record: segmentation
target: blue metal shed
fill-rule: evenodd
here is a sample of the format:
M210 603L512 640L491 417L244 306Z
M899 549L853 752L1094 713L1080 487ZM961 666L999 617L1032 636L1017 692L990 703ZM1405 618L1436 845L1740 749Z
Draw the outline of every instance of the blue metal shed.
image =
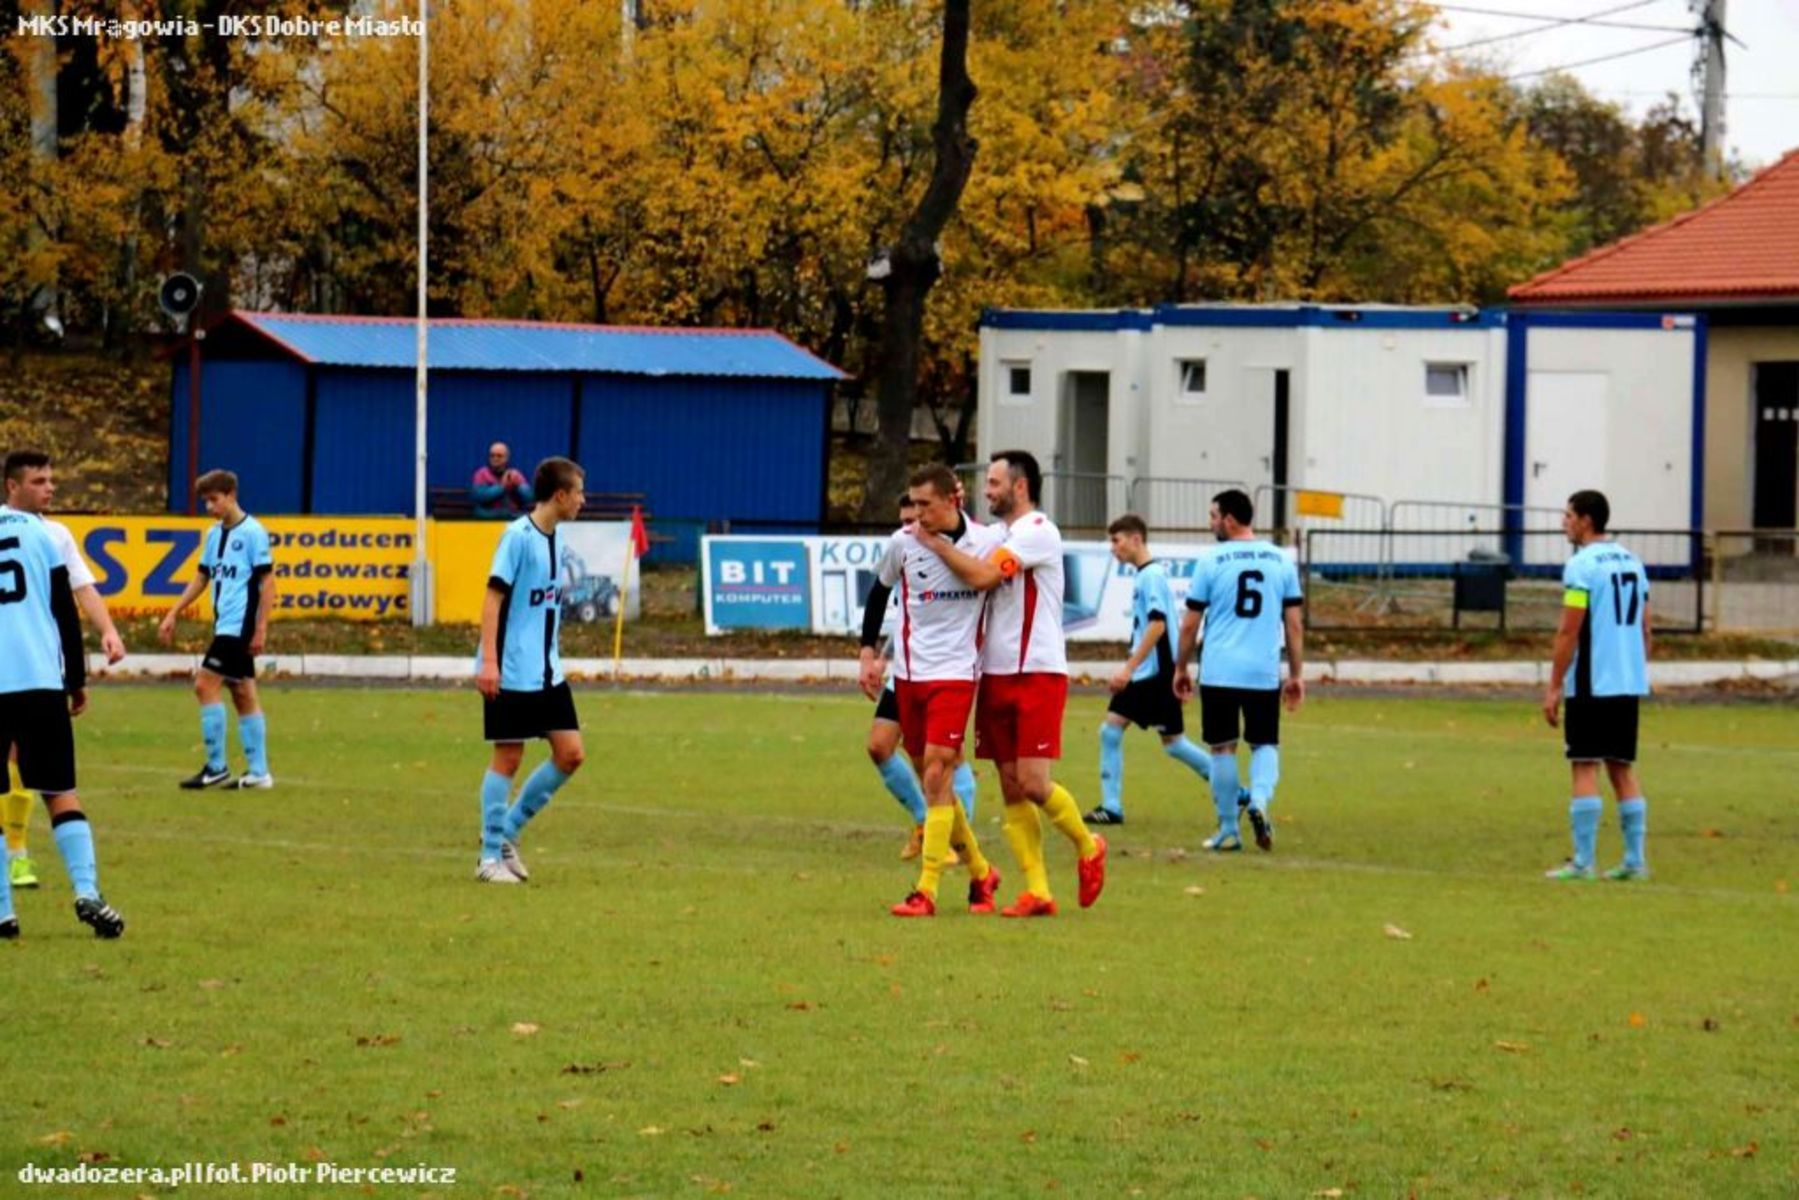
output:
M830 390L844 373L772 331L601 327L526 322L438 319L429 322L429 486L466 486L492 440L507 441L523 470L550 454L567 454L587 466L590 491L644 492L655 516L663 520L815 523L823 512ZM186 354L174 362L169 476L171 509L185 511L193 468L228 467L239 473L246 507L263 513L402 514L412 511L415 326L412 320L233 312L203 335L198 463L189 463L189 368Z

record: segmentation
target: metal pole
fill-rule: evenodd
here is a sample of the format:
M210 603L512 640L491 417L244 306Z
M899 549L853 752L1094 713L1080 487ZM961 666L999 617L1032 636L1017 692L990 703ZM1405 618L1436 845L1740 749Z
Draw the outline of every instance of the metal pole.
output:
M1702 170L1714 177L1721 177L1723 170L1723 148L1725 69L1724 49L1726 0L1707 0L1700 31L1703 42L1703 91L1701 140Z
M189 401L186 494L186 515L193 516L197 514L197 498L193 486L200 472L200 425L202 414L201 362L200 345L201 332L190 314L189 389Z
M428 120L428 0L419 0L418 71L417 222L415 416L415 538L411 583L411 618L415 628L432 624L434 595L427 541L426 485L428 460L427 347L427 310L428 248L427 244Z

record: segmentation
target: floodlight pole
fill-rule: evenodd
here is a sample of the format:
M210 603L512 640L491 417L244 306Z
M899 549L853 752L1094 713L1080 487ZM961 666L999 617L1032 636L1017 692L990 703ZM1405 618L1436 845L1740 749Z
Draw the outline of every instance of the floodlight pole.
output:
M427 282L428 76L428 0L419 0L418 69L417 223L415 415L415 469L414 492L415 525L410 604L413 627L422 627L432 623L434 598L427 542L426 487L428 458L427 351Z

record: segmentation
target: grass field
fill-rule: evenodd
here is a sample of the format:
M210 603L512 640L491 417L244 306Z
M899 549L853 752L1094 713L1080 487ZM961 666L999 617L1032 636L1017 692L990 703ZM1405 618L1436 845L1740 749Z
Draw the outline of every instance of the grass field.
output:
M1197 847L1211 826L1203 793L1141 733L1127 740L1127 826L1114 832L1111 882L1094 910L1075 909L1071 855L1050 835L1063 917L1027 924L968 916L953 902L931 923L885 917L913 880L896 856L904 824L860 752L870 706L842 694L581 694L591 761L526 835L531 885L486 889L471 882L482 749L472 693L271 687L267 694L276 792L186 794L173 784L199 762L193 702L184 689L108 687L81 723L83 786L97 830L104 890L131 922L123 941L99 943L78 925L41 814L33 837L46 887L16 897L26 936L0 949L7 1013L0 1107L0 1195L159 1195L157 1187L23 1188L20 1166L171 1165L189 1161L456 1167L455 1187L181 1189L179 1195L700 1196L1790 1196L1799 1192L1799 879L1799 721L1779 706L1653 705L1645 716L1652 883L1554 885L1539 874L1565 855L1565 767L1530 702L1315 697L1286 730L1277 852L1208 860ZM1073 702L1065 779L1092 804L1099 697ZM992 775L984 770L978 830L1015 891ZM1619 854L1609 798L1600 865Z

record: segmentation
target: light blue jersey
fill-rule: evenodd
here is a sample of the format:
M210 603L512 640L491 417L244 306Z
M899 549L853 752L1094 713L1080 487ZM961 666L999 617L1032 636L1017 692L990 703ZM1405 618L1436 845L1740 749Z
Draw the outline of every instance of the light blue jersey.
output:
M228 528L221 522L207 532L199 569L211 580L216 636L250 638L255 631L261 595L261 580L273 567L268 533L255 518L246 514L238 523Z
M1140 643L1150 621L1158 619L1164 623L1163 634L1152 652L1138 667L1132 675L1133 682L1153 679L1160 675L1171 674L1175 655L1174 635L1175 609L1165 564L1153 559L1137 570L1133 592L1131 646L1133 652Z
M1281 655L1284 642L1284 609L1303 603L1297 570L1292 561L1267 540L1225 541L1198 561L1186 603L1188 608L1205 614L1200 673L1201 685L1265 691L1281 687Z
M1570 697L1643 696L1649 693L1643 631L1650 585L1643 565L1637 557L1613 541L1597 541L1578 549L1563 569L1564 605L1584 611L1573 663L1566 678L1565 694Z
M564 681L559 655L560 589L557 535L540 531L529 515L509 523L497 546L487 586L505 594L498 632L498 650L501 672L500 687L505 691L536 692L556 686Z
M38 516L0 506L0 694L43 690L61 692L84 682L84 663L77 661L65 680L65 653L79 653L78 628L72 649L66 641L64 623L76 621L66 568L57 547ZM63 623L58 620L58 608L65 609Z

